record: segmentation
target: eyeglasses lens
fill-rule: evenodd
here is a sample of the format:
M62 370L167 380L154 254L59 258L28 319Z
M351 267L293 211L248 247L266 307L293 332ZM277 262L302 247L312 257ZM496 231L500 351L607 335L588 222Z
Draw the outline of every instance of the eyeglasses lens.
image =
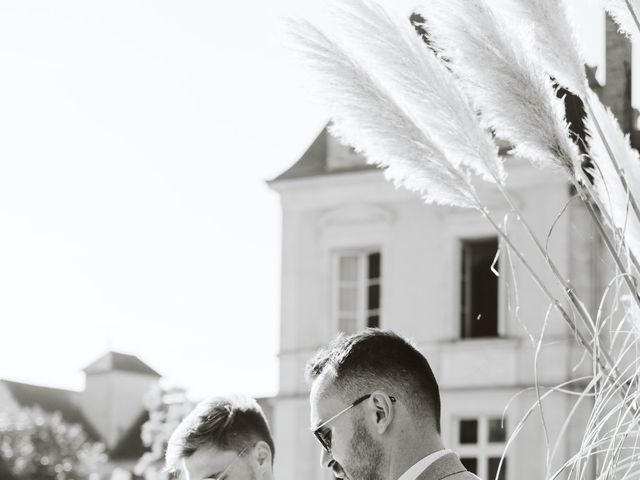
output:
M319 441L323 447L329 453L331 449L331 430L328 428L320 428L314 432Z

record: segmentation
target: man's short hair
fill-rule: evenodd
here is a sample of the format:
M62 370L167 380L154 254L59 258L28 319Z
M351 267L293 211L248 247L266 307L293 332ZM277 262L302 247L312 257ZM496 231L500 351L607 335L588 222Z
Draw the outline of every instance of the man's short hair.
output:
M356 397L378 389L385 389L389 395L394 395L406 404L413 417L419 422L427 414L433 418L438 432L440 432L440 417L441 405L438 384L427 360L413 345L392 331L369 328L349 336L340 335L326 347L319 350L313 358L307 363L306 374L307 381L311 382L327 371L334 377L332 385L346 401L353 401Z
M259 441L265 441L271 450L272 462L275 454L275 448L271 433L265 416L261 408L254 398L235 395L226 397L213 397L200 402L189 415L185 417L170 437L165 457L167 470L175 472L181 469L181 460L189 457L202 448L214 447L220 450L233 450L239 453L244 449L250 448Z

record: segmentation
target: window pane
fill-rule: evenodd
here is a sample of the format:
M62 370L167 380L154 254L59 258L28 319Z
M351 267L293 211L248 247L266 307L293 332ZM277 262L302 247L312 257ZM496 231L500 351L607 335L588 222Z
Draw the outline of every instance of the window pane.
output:
M477 474L477 462L478 464L477 458L473 457L461 457L460 460L464 467L469 471L475 474Z
M478 420L461 420L459 426L459 444L474 444L478 443Z
M342 333L349 334L357 332L357 322L356 318L350 317L341 317L338 322L338 326L339 332L344 332Z
M380 278L380 263L381 257L380 253L376 252L377 253L372 253L368 255L368 278L373 279Z
M498 242L497 238L478 240L470 240L462 242L461 289L461 329L463 338L484 337L495 337L498 333L498 279L491 269L498 247Z
M356 282L358 279L358 257L355 255L347 255L339 257L339 277L340 281L347 281Z
M367 310L375 310L379 308L380 304L380 285L371 285L368 287L367 298Z
M380 317L377 315L371 315L373 316L369 316L367 322L367 326L372 328L376 328L380 327Z
M498 442L502 443L505 442L506 435L505 428L503 428L502 421L500 418L493 418L489 420L489 442ZM506 428L506 422L504 426Z
M353 287L341 287L339 290L339 299L338 304L340 312L357 312L357 288Z
M500 463L500 457L490 457L489 460L489 476L487 480L503 480L506 478L506 467L507 459L504 460L500 469L500 474L496 479L496 475L498 471L498 467Z

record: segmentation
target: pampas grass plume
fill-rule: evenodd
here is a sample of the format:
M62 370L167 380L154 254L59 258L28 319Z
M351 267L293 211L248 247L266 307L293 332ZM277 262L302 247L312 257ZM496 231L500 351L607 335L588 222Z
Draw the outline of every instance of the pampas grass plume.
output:
M605 146L600 136L593 134L590 144L590 153L595 165L594 172L594 187L601 204L613 222L613 226L623 233L627 245L636 258L640 258L640 223L629 205L628 193L622 185ZM624 135L616 119L610 110L603 105L595 93L590 92L588 99L598 122L604 130L604 135L626 178L631 194L636 198L640 198L640 159L637 151L631 147L628 135ZM587 120L587 127L591 132L595 131L594 119L589 116Z
M354 147L366 157L369 162L384 167L386 176L396 184L418 192L426 202L470 208L478 206L465 174L455 170L427 134L419 129L416 125L375 82L371 77L345 50L312 24L302 19L292 25L292 35L303 58L316 73L318 88L332 113L332 133L345 143Z
M564 0L504 0L504 7L501 11L508 17L510 22L523 25L531 25L534 40L532 53L538 58L542 67L564 87L581 97L585 97L588 83L586 78L583 58L576 41L574 31L568 17Z
M428 19L427 27L436 45L450 61L449 65L476 108L480 111L486 126L495 130L497 136L514 145L513 153L527 159L540 166L561 168L573 177L580 166L580 159L577 147L571 142L564 116L564 104L556 96L549 79L525 53L533 49L533 34L529 32L513 35L505 23L494 14L488 3L482 0L430 0L420 7L424 17Z
M416 123L421 129L427 132L439 148L456 167L464 165L488 181L503 183L505 173L496 145L489 131L481 126L478 115L471 107L452 74L435 54L427 48L406 17L391 16L382 6L366 0L342 0L334 3L335 16L354 55L363 62L369 72L375 72L376 79L394 100Z
M640 16L640 0L600 0L600 3L618 25L619 31L627 36L635 38L640 37L640 28L638 25L637 20Z

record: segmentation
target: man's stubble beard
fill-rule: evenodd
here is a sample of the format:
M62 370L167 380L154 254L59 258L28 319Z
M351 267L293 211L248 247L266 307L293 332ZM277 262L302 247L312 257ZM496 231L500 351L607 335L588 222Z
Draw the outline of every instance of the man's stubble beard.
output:
M258 472L256 466L251 464L252 463L248 463L246 471L247 471L249 476L248 476L247 480L257 480L258 478Z
M384 480L381 470L381 466L383 461L383 447L373 437L367 430L362 418L358 418L355 423L354 428L354 434L350 443L351 456L348 468L345 472L349 480Z
M251 470L250 479L248 480L257 480L258 478L258 474L257 469L252 468Z

